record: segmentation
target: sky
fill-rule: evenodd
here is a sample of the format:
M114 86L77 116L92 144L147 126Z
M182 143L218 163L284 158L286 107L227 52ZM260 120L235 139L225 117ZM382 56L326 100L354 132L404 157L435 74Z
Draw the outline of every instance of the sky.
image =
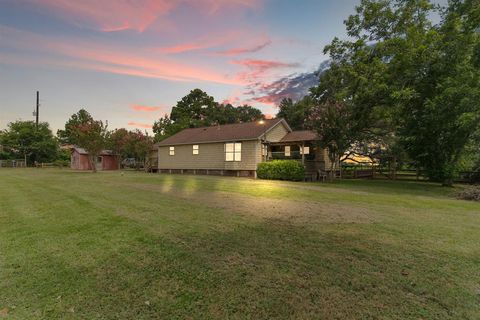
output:
M302 83L312 80L310 76L328 58L322 54L323 48L336 36L345 37L344 20L353 13L358 0L103 0L0 0L0 129L4 129L9 122L17 120L34 120L35 94L40 91L40 121L49 122L53 131L63 127L70 116L83 107L97 119L107 121L110 129L119 128L150 130L154 121L170 111L171 107L192 89L200 88L220 102L229 102L235 105L249 104L260 109L268 116L276 115L279 99L290 96L297 98L292 91Z

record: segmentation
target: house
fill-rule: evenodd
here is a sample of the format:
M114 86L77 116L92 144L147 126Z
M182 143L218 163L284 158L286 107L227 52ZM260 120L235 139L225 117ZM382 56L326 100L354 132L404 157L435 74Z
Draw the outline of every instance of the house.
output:
M256 122L222 125L207 127L185 129L155 145L158 150L157 163L157 170L162 173L176 173L209 174L256 177L257 165L262 162L274 159L296 159L304 164L308 173L316 175L320 169L325 171L330 165L326 151L316 145L317 135L312 131L293 131L285 120L281 118L275 118Z
M70 165L71 169L82 170L93 170L89 159L89 154L85 149L77 147L71 147L71 156ZM96 158L94 162L97 170L119 170L119 165L118 158L112 151L108 150L103 150Z

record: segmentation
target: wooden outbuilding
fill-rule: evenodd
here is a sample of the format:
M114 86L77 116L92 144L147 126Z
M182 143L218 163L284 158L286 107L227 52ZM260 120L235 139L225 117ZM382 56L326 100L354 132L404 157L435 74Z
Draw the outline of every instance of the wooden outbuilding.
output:
M77 147L71 147L71 158L70 165L71 169L80 170L92 170L92 166L89 154L85 149ZM119 165L118 158L112 151L108 150L104 150L94 159L93 163L96 167L97 170L119 170Z

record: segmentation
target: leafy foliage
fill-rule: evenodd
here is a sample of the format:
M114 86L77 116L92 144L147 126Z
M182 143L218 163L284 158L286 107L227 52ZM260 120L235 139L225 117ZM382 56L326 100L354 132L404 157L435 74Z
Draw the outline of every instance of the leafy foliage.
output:
M388 150L389 157L400 157L404 150L417 166L423 168L432 180L450 184L462 154L474 133L478 130L480 121L480 88L479 47L480 7L477 0L450 1L447 8L440 10L441 22L435 26L429 18L436 9L428 0L415 1L385 0L380 1L362 0L355 15L350 16L346 22L347 33L350 39L343 41L336 38L324 49L331 59L331 68L322 74L319 85L311 91L316 103L314 116L315 127L321 137L334 129L343 136L337 138L353 145L365 145L374 142ZM345 111L336 113L338 117L348 117L350 130L340 130L341 119L332 121L336 114L326 111L338 102ZM324 120L327 124L318 125L323 121L317 115L332 114Z
M0 143L3 148L3 153L6 158L17 158L17 159L26 157L28 164L32 164L35 162L51 162L56 158L58 150L58 144L49 127L48 123L44 122L39 123L37 127L34 121L17 121L8 124L8 128L1 133L0 138Z
M77 146L84 148L89 154L89 158L93 173L96 172L96 167L94 163L94 159L100 154L105 147L107 138L107 126L103 124L103 122L98 120L98 121L92 118L87 120L84 122L78 123L70 127L71 137L73 137L75 142Z
M205 92L199 89L194 89L187 95L180 100L172 109L170 116L166 115L154 123L153 128L155 135L155 140L160 141L186 128L193 127L211 126L212 125L255 121L264 117L260 110L247 105L235 107L230 104L219 104L214 99Z
M76 133L76 128L78 125L87 123L94 118L86 110L82 109L77 112L77 113L72 115L65 125L65 130L57 130L57 136L61 143L66 144L78 145Z
M312 111L314 105L314 101L311 97L307 95L302 99L294 103L291 98L286 98L282 100L278 107L280 111L277 113L277 117L284 118L293 130L302 130L306 129L308 125L307 121Z
M305 176L305 169L302 164L295 160L274 160L272 161L259 163L257 170L257 176L262 179L279 180L302 181Z
M107 147L113 151L118 157L119 162L125 158L134 158L138 160L137 164L145 163L149 153L152 149L153 145L153 138L139 130L129 131L123 128L117 129L110 132L107 141Z

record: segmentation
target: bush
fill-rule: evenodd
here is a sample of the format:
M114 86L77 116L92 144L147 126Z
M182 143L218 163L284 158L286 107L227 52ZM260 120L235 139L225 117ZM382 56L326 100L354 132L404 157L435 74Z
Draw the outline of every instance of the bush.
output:
M58 159L54 161L53 164L58 167L69 167L70 165L70 161L68 160Z
M258 178L264 179L279 180L302 181L305 176L305 169L301 163L297 161L293 160L272 160L274 161L264 162L259 164L257 170L257 174Z
M480 201L480 186L472 186L474 187L470 187L466 188L458 193L457 192L457 197L458 199L476 201Z

